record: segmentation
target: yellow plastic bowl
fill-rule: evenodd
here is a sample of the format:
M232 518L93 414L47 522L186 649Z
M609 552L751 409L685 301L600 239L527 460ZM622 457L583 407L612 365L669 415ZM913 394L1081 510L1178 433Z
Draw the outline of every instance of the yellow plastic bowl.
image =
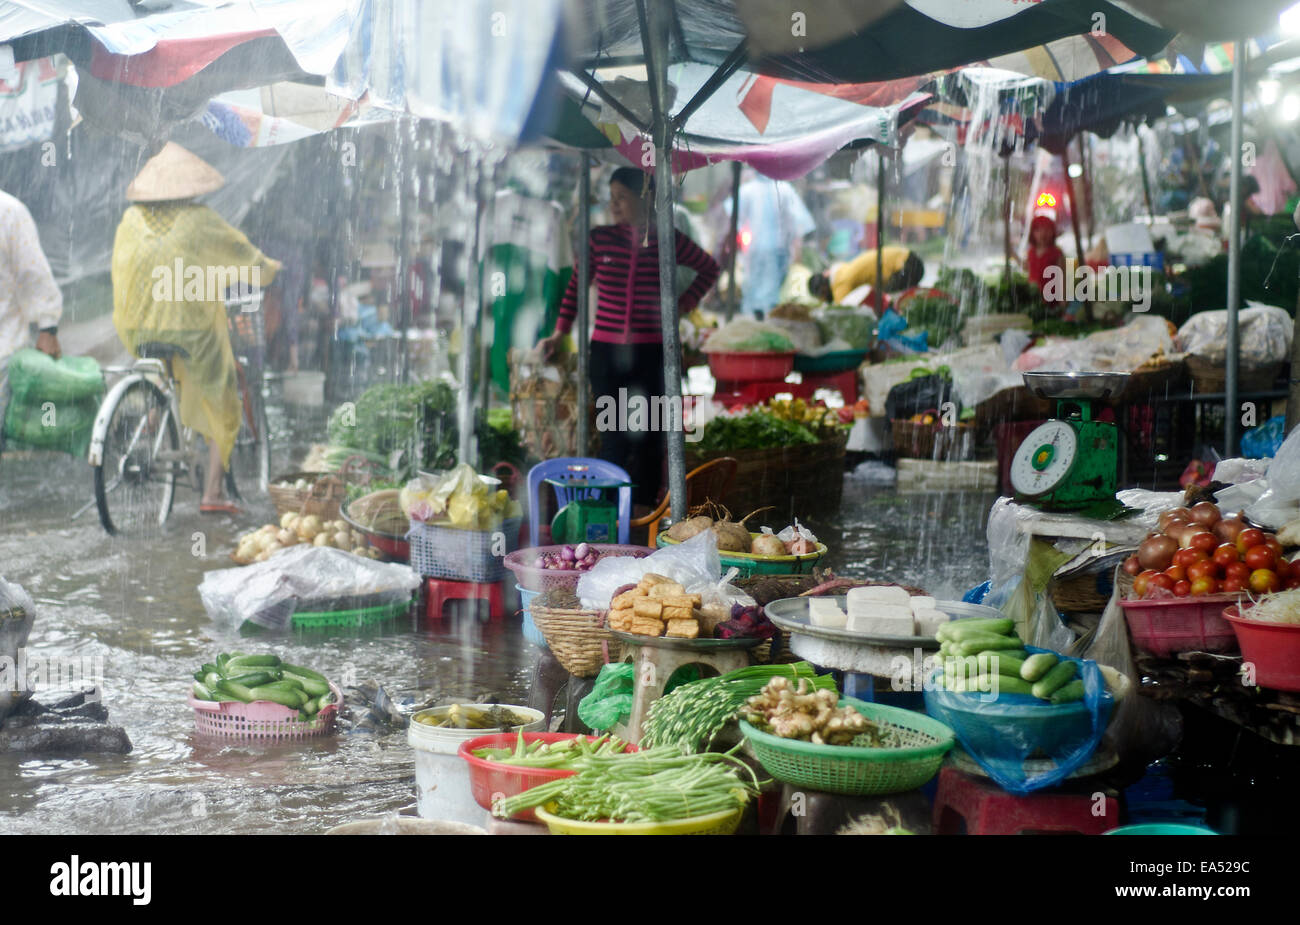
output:
M537 807L534 812L538 821L547 825L550 833L554 835L731 835L737 830L743 814L743 808L667 822L630 823L590 822L566 819L553 814L554 804L548 804L547 808Z
M763 556L744 552L719 550L719 554L722 559L746 559L766 563L792 563L820 559L828 552L828 547L820 542L816 542L816 552L799 555ZM661 546L676 545L680 543L661 533L656 542ZM759 538L763 533L751 533L751 540Z

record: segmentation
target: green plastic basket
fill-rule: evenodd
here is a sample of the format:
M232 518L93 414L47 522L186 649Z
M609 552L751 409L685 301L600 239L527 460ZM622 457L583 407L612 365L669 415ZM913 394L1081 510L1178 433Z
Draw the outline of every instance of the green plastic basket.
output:
M954 746L954 732L946 725L926 715L901 708L842 698L838 704L851 706L873 722L899 733L905 745L895 748L877 748L823 745L775 736L761 731L741 719L740 728L764 769L778 780L817 791L850 795L883 795L911 790L922 786L937 774L946 754Z
M406 612L412 602L408 598L362 608L325 612L297 612L292 615L292 627L296 630L320 630L345 628L350 629L374 625L399 616Z
M738 570L738 578L748 578L757 575L767 575L810 574L813 569L828 552L826 545L819 542L817 552L797 556L761 557L740 553L719 552L719 560L724 571L734 567ZM660 532L656 539L656 545L661 548L678 544L667 536L665 532ZM759 537L760 533L751 533L751 537Z

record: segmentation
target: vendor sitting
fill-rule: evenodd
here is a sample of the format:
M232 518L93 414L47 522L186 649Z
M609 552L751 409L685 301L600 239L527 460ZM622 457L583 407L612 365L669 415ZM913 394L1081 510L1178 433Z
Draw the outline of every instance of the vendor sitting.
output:
M877 278L877 250L873 249L864 252L848 262L832 265L827 273L813 275L807 283L811 295L825 302L848 304L850 293L863 286L875 286ZM884 247L880 254L881 269L884 280L884 290L888 292L902 291L920 283L925 271L924 263L918 255L906 247Z
M1047 295L1048 273L1049 268L1055 267L1059 272L1064 273L1064 253L1056 243L1057 231L1055 224L1051 218L1045 215L1039 215L1033 218L1030 227L1028 252L1026 256L1026 269L1029 281L1039 289L1045 303L1052 305L1064 304L1064 299L1053 299ZM1065 292L1063 275L1056 287L1058 292Z

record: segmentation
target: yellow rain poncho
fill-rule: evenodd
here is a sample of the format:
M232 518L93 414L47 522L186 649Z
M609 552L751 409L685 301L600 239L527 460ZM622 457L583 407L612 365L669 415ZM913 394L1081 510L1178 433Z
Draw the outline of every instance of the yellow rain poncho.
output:
M181 423L217 443L226 467L240 426L242 411L236 366L230 342L222 283L235 284L242 269L245 280L264 288L271 283L281 264L261 253L247 238L210 208L189 202L134 204L127 209L116 231L111 270L114 298L113 322L122 342L134 356L140 342L163 342L183 348L190 356L175 360L173 369L180 386Z

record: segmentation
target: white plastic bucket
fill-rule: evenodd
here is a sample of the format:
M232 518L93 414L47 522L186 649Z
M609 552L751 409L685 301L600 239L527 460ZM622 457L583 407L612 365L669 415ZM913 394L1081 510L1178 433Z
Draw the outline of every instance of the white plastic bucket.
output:
M417 721L413 716L408 727L408 742L415 751L418 811L421 818L483 826L489 821L487 811L476 803L471 790L468 765L456 755L462 742L491 733L495 730L434 727ZM484 710L498 705L530 720L525 726L515 727L510 731L544 731L545 715L540 711L521 706L488 704L472 704ZM449 708L441 707L415 714L442 712Z

